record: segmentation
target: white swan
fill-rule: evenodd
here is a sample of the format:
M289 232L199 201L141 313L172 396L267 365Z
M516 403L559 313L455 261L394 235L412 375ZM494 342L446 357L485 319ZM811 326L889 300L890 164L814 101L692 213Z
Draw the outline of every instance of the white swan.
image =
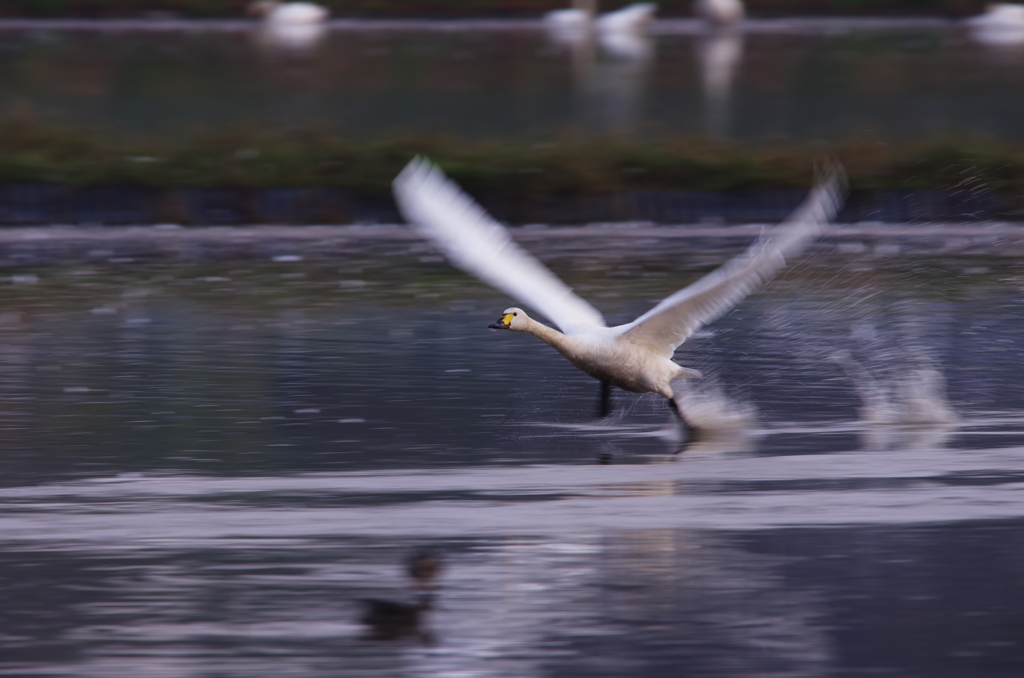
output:
M653 3L635 3L614 11L602 14L595 20L595 26L599 33L626 33L641 34L648 28L657 9L657 5Z
M588 35L592 28L600 34L629 33L636 35L642 34L653 20L658 5L651 3L635 3L614 11L601 14L595 18L595 2L583 2L577 7L551 11L544 15L543 22L550 31L563 38L576 36L581 39Z
M695 13L710 22L721 25L734 23L743 19L745 15L745 9L742 0L697 0L694 6Z
M976 40L985 44L996 46L1008 46L1015 47L1024 44L1024 4L1012 4L1005 3L988 5L985 13L967 20L972 35Z
M588 10L579 8L570 8L568 9L554 10L549 12L544 15L543 20L544 24L550 29L557 32L584 32L589 31L590 25L592 18L591 14Z
M433 241L456 266L529 305L557 325L560 331L532 319L520 307L507 308L492 328L532 333L556 349L579 369L602 383L602 414L607 413L611 385L637 393L654 392L664 396L685 427L687 423L679 409L673 381L700 374L671 361L676 348L697 329L724 314L814 240L833 217L841 203L844 184L841 169L834 165L804 203L779 227L761 237L746 252L696 282L670 296L631 323L608 328L601 314L513 241L510 234L428 160L415 157L393 181L394 196L404 217L420 234Z
M968 23L977 27L1004 28L1024 30L1024 4L997 3L987 5L986 10L983 14L968 19Z
M250 12L262 17L264 22L269 25L276 25L281 26L303 24L320 24L328 18L329 12L326 8L310 2L289 2L281 3L274 0L259 0L248 7Z
M290 2L282 4L273 0L259 0L248 7L249 12L263 18L255 34L255 39L260 46L274 53L289 56L306 56L317 46L327 33L326 20L329 14L328 10L318 5L306 2Z

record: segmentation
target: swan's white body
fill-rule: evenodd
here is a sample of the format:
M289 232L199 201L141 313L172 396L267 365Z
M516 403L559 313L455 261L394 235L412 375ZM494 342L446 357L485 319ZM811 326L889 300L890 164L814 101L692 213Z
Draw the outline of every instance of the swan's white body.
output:
M595 20L595 27L599 32L610 33L630 33L639 34L645 32L653 19L658 6L653 3L634 3L618 10L602 14Z
M262 16L265 23L272 26L285 26L319 24L325 21L329 15L329 11L325 8L310 2L291 2L281 3L270 0L262 0L254 4L254 11Z
M512 240L511 235L429 161L416 158L394 180L393 188L398 205L409 224L443 251L454 265L525 303L552 321L559 330L535 321L519 308L508 308L494 327L531 333L555 348L576 367L604 383L637 393L656 392L674 402L673 381L698 374L671 361L676 348L699 328L722 315L796 256L821 233L841 205L843 185L841 171L837 167L811 193L808 199L779 227L759 239L746 252L691 285L673 294L629 324L609 328L600 313Z
M742 20L745 15L745 9L742 0L697 0L694 6L695 14L715 24L730 24Z
M546 26L553 30L562 31L585 31L589 30L592 18L589 12L583 9L571 8L551 11L544 15L543 20Z
M999 3L987 5L985 13L967 20L971 25L978 28L995 29L1024 30L1024 4Z
M979 42L998 48L1018 48L1024 44L1024 4L995 4L989 6L984 14L967 20L972 37Z
M593 28L599 33L625 33L640 34L644 32L652 21L657 8L655 3L636 3L615 11L604 13L595 18L591 12L585 9L575 8L556 10L546 13L543 18L545 24L552 32L587 34Z

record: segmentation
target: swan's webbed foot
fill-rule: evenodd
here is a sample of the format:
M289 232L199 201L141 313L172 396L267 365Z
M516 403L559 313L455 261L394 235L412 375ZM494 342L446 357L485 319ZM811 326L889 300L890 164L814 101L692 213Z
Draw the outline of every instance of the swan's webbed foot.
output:
M597 418L605 418L612 412L611 389L611 385L607 382L602 381L599 395L598 410Z

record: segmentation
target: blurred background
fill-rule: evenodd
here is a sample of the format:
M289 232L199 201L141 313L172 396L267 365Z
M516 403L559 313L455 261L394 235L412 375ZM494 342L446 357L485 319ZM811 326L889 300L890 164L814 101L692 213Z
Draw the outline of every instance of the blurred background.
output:
M992 218L1020 214L1024 139L1019 115L1024 108L1024 39L1017 15L989 15L980 1L749 2L745 22L707 19L688 2L653 3L638 20L573 25L572 12L616 15L626 2L583 3L574 9L555 2L473 1L324 3L316 17L265 14L243 2L39 2L0 4L0 39L0 222L310 223L395 220L388 196L389 181L413 153L428 153L502 218L521 223L628 219L686 221L712 216L680 191L773 191L772 197L744 195L743 207L726 220L772 219L795 199L777 191L805 188L815 159L831 153L846 162L854 192L853 219ZM55 185L65 187L60 209L39 207L37 193Z

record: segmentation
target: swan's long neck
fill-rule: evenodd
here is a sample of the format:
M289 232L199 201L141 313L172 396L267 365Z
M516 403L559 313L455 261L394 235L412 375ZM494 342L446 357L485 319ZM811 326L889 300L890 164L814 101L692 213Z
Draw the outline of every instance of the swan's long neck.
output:
M524 330L525 331L539 338L565 355L567 346L567 336L561 332L542 323L536 321L531 318L527 320Z

